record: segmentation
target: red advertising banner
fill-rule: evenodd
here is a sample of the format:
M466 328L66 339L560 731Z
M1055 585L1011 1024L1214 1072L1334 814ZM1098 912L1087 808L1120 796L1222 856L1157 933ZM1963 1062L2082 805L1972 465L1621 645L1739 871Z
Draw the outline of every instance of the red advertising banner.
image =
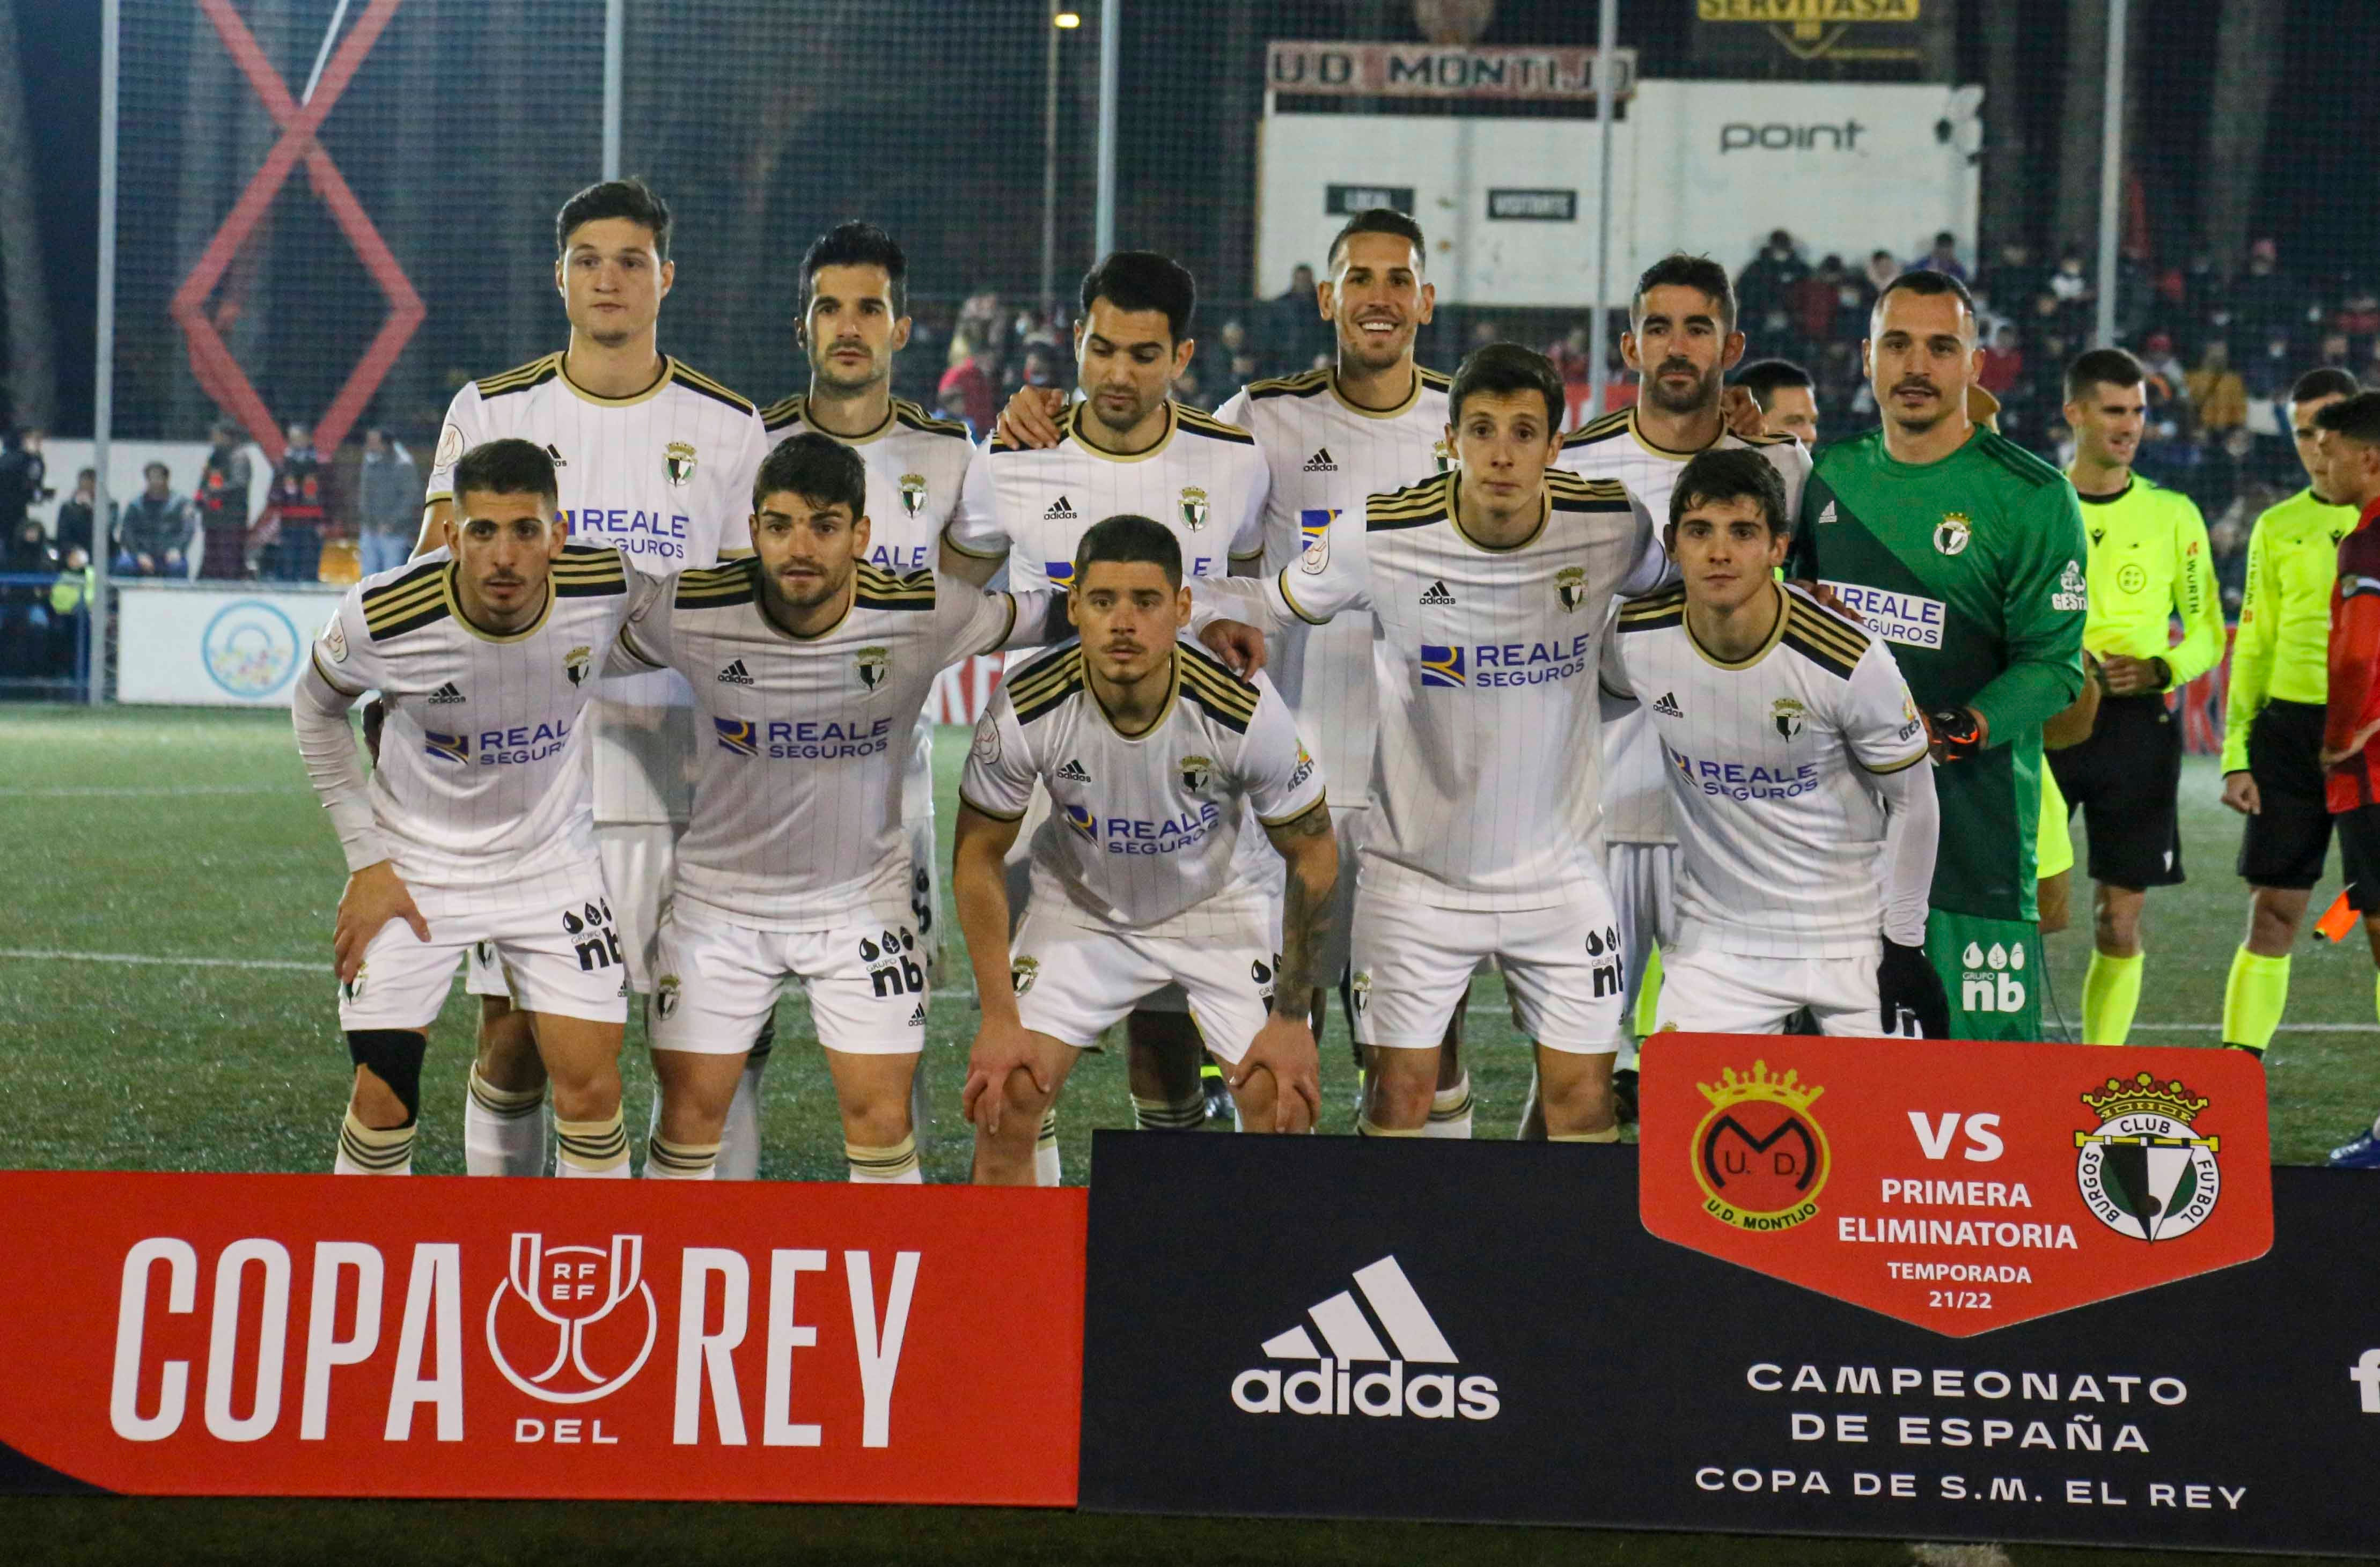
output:
M2274 1233L2264 1069L2244 1052L2062 1045L1661 1034L1645 1051L1641 1083L1641 1218L1655 1235L1948 1335L1962 1337L2251 1260L2269 1251Z
M687 1186L643 1183L0 1172L0 1330L18 1371L0 1381L0 1441L47 1466L109 1490L152 1494L775 1500L1071 1506L1076 1498L1087 1207L1083 1192L760 1183Z

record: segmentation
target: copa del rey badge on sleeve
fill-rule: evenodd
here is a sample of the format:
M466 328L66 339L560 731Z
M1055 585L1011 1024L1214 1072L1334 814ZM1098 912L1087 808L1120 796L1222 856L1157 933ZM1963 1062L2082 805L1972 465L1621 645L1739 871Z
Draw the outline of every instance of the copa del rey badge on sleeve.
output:
M1657 1236L1951 1336L1966 1336L2258 1258L2271 1247L2273 1227L2265 1087L2262 1064L2240 1051L1661 1033L1644 1051L1640 1095L1642 1221Z

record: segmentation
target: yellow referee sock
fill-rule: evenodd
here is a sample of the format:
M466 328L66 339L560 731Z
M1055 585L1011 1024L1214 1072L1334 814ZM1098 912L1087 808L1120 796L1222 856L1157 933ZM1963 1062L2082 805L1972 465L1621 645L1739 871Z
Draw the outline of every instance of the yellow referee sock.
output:
M1648 949L1643 966L1633 1029L1639 1039L1647 1038L1658 1029L1658 1003L1662 986L1663 971L1661 948L1657 943Z
M2143 982L2144 953L2123 957L2095 950L2087 971L2083 991L2082 1035L2084 1043L2116 1046L2125 1043L2136 1012Z
M2291 959L2289 954L2271 956L2255 954L2243 944L2236 950L2226 986L2221 1039L2224 1043L2264 1054L2286 1009Z

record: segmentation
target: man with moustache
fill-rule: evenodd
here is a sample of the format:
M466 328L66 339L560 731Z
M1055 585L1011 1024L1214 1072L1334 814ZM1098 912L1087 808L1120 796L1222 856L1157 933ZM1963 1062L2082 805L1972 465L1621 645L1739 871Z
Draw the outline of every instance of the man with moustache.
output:
M1949 999L1951 1038L2023 1039L2040 1037L2035 853L2041 799L2042 725L2081 693L2087 548L2078 502L2064 475L1972 419L1966 395L1979 362L1974 306L1964 285L1947 273L1903 273L1879 294L1863 354L1883 426L1821 450L1803 497L1789 576L1825 581L1849 611L1890 646L1931 730L1942 822L1925 944Z

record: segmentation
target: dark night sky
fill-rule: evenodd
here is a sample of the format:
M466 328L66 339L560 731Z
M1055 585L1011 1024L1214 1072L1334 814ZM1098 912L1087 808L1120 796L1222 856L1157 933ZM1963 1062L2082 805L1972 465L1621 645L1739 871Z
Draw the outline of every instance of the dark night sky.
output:
M2261 228L2277 234L2291 262L2319 275L2380 273L2380 191L2367 150L2380 140L2380 97L2368 92L2364 63L2380 55L2380 7L2348 0L2301 0L2291 6L2286 69L2266 152ZM60 370L60 428L88 429L91 398L100 44L98 6L90 0L13 0L18 11L30 113L39 154L38 190ZM2152 15L2143 143L2132 159L2158 225L2161 256L2179 262L2189 234L2220 0L2159 0ZM2002 0L2021 6L2028 39L2041 41L2025 108L2036 148L2050 148L2058 107L2061 0ZM1640 48L1646 75L1671 74L1680 68L1691 9L1685 0L1623 0L1622 37ZM1566 0L1505 0L1489 39L1498 42L1591 42L1594 7ZM1312 1L1266 6L1267 31L1278 36L1329 36L1339 6ZM1188 0L1131 0L1127 28L1182 29ZM1972 0L1961 40L1965 79L1980 79L1980 34ZM986 71L972 85L978 94L994 89L997 73ZM956 0L954 15L994 0Z

